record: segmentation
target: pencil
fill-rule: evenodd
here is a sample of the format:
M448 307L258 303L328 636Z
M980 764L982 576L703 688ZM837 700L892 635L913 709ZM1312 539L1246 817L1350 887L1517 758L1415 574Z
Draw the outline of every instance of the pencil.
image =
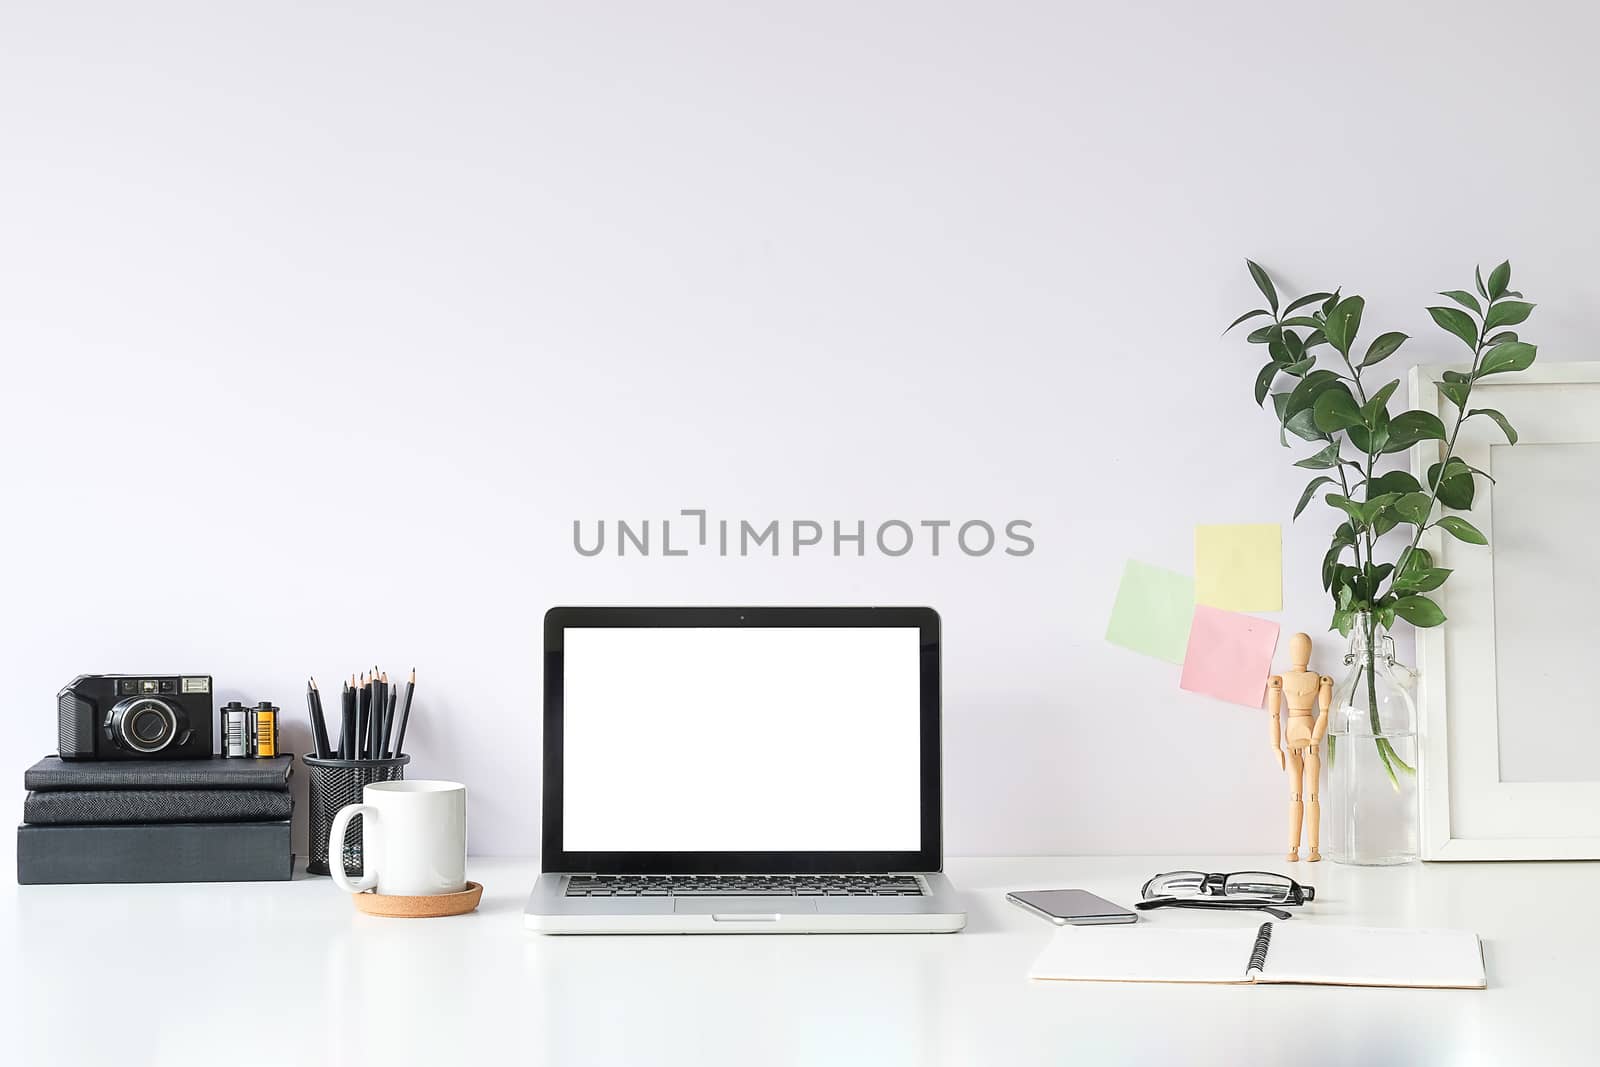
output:
M371 685L364 672L361 676L361 683L358 701L354 759L367 759L367 754L371 693Z
M321 702L320 693L313 677L309 681L307 694L308 708L313 734L313 741L316 753L319 758L327 758L330 753L328 736Z
M390 723L388 678L386 672L381 672L379 689L375 697L377 709L376 737L374 754L376 758L388 758L388 743Z
M413 667L406 685L404 702L401 706L394 748L394 755L398 757L404 754L404 739L413 697L416 678L416 673Z
M377 759L382 757L382 735L385 699L383 677L375 665L373 673L372 709L369 724L369 758Z
M387 707L385 715L385 731L384 736L385 758L392 758L396 753L390 748L398 693L397 689L388 689Z
M351 739L354 733L354 689L352 684L342 682L339 746L339 758L349 760ZM350 683L354 682L353 675Z

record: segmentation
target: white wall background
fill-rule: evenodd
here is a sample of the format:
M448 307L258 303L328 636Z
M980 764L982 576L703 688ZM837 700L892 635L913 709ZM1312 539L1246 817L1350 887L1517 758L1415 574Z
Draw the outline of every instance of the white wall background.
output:
M1423 312L1433 290L1467 285L1474 262L1513 258L1518 286L1543 305L1528 333L1547 359L1594 358L1600 98L1592 54L1600 18L1588 3L861 3L63 3L9 3L0 14L1 677L0 769L13 776L54 745L53 692L78 671L212 671L227 696L275 699L298 718L307 673L328 682L373 661L422 676L413 776L458 777L472 785L474 849L497 854L537 850L539 616L552 603L932 603L946 619L947 845L953 853L1277 851L1285 793L1260 714L1177 691L1177 668L1108 647L1100 636L1126 555L1188 570L1194 522L1286 521L1304 479L1248 396L1258 354L1218 330L1255 299L1240 260L1252 254L1299 290L1338 284L1369 297L1368 327L1414 334L1392 366L1459 355ZM1031 518L1039 547L1030 558L579 559L570 546L571 519L661 517L689 506L738 519ZM1314 513L1285 535L1286 627L1320 633L1328 615L1314 573L1332 517ZM1340 642L1320 639L1320 664L1331 667Z

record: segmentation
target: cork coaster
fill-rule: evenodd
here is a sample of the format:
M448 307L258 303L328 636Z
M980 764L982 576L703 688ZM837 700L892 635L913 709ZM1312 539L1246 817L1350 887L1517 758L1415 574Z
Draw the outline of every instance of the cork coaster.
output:
M469 913L477 908L483 892L482 884L469 881L463 891L450 894L420 896L379 895L373 892L355 893L352 897L358 910L367 914L387 917L410 918L441 917Z

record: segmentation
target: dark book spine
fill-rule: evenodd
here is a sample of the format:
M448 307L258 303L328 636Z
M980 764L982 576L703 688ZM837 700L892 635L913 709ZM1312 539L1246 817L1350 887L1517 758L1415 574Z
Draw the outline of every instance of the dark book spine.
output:
M289 821L241 823L185 823L132 825L22 826L18 827L17 870L18 884L132 883L289 880L293 864Z

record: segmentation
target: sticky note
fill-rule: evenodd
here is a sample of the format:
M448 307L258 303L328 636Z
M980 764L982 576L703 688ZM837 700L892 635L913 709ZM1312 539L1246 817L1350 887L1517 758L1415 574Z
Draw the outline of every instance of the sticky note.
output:
M1194 608L1194 583L1191 577L1130 559L1126 564L1106 632L1107 641L1146 655L1177 664L1183 662Z
M1204 525L1195 527L1195 569L1196 599L1198 603L1234 611L1280 611L1282 607L1282 561L1281 526L1277 524L1244 524L1240 525Z
M1201 604L1195 606L1180 681L1183 689L1254 708L1262 707L1280 627L1276 622L1222 610Z

